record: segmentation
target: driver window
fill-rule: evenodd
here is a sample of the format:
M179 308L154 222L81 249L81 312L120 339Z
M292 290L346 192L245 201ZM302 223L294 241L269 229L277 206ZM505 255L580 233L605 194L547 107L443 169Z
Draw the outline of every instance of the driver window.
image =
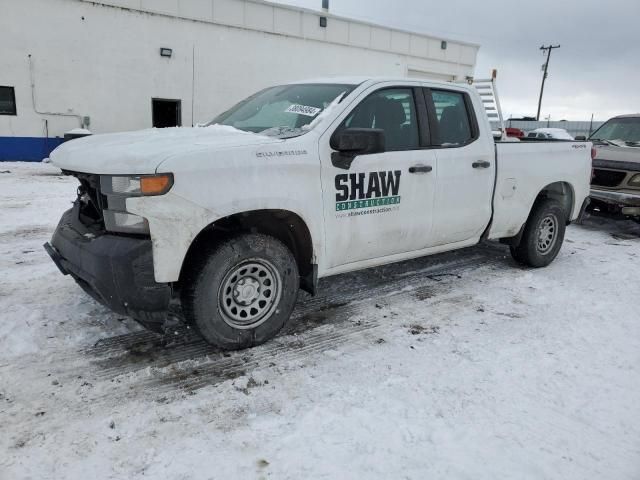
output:
M372 128L385 130L385 151L397 151L419 149L419 137L414 98L412 88L393 88L381 90L372 94L362 101L349 115L343 124L343 128Z

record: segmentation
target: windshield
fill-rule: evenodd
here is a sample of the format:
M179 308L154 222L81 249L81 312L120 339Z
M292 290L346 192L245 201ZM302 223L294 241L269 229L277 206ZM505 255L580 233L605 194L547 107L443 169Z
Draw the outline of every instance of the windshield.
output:
M640 146L640 117L628 117L624 118L615 118L608 121L591 135L590 140L597 141L601 141L620 146Z
M230 126L242 130L282 138L288 138L305 134L311 127L311 123L319 118L322 112L332 105L338 103L355 88L355 85L331 84L296 84L268 88L246 99L211 121L208 125L218 124Z

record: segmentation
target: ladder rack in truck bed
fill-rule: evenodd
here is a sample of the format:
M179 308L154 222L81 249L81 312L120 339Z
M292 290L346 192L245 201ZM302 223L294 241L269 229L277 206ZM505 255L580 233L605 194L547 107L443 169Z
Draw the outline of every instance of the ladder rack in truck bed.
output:
M491 78L487 79L477 79L470 77L462 83L467 83L474 86L478 92L480 96L487 115L492 126L497 123L499 124L500 134L500 139L504 140L507 138L503 115L501 109L496 83L497 75L497 70L493 70Z

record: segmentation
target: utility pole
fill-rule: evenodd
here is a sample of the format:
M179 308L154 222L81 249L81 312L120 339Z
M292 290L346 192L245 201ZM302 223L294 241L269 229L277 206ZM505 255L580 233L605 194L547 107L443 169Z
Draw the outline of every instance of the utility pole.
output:
M548 76L548 68L552 50L555 49L560 48L560 45L554 45L556 46L550 44L549 46L541 46L540 49L541 51L546 52L547 58L544 67L544 72L543 76L541 89L540 94L536 119L539 122L542 100L544 90L545 82Z

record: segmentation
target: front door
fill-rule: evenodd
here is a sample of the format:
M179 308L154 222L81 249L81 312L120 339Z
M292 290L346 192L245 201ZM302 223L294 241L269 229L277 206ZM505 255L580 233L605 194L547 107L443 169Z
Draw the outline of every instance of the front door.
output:
M334 128L325 133L320 142L326 235L326 268L329 269L352 263L422 249L429 243L437 170L435 151L421 148L421 137L415 95L421 93L414 88L389 86L365 94L362 101L341 120L336 130L348 128L374 128L384 130L386 147L384 152L357 156L348 169L338 168L332 164L329 142Z

